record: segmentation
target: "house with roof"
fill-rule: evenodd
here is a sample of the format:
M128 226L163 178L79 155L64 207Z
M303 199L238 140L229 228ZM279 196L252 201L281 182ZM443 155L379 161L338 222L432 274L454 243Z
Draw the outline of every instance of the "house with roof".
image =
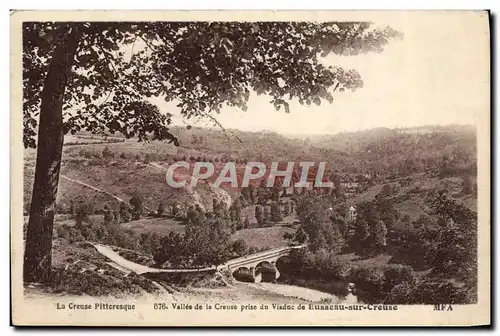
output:
M352 204L347 211L346 220L349 222L354 222L356 220L357 214L356 209Z

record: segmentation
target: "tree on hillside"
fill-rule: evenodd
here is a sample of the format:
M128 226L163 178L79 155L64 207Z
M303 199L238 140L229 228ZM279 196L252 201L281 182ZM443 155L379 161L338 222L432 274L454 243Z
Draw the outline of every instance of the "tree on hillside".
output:
M71 215L74 216L75 214L75 206L73 200L71 200L70 203L70 210L69 210Z
M114 155L112 151L110 150L108 146L107 146L102 150L102 154L103 158L110 158L114 157Z
M464 177L462 181L462 193L466 194L467 195L472 193L473 191L472 182L471 178L467 176L468 177Z
M244 222L243 223L243 229L249 228L250 226L250 220L248 216L248 214L245 218Z
M268 187L267 186L267 181L266 179L262 179L257 190L257 203L263 206L265 206L267 202L267 201L270 197L270 191Z
M263 206L263 224L267 224L271 219L271 212L270 207L266 206Z
M93 213L91 205L86 203L81 203L76 207L75 212L75 219L76 225L77 227L81 227L83 226L83 222L85 222L89 220L89 216Z
M130 202L129 202L132 207L131 211L132 217L135 220L140 219L143 213L144 209L144 200L142 196L138 194L136 194L131 198Z
M215 198L213 198L212 203L212 212L215 213L221 209L222 207L221 203Z
M235 225L236 229L241 229L243 224L242 219L242 209L241 202L237 199L236 199L231 206L230 211L230 215L231 223Z
M132 218L129 205L124 202L121 202L120 205L119 211L119 215L121 219L121 221L125 223L130 221Z
M371 237L373 238L372 243L374 247L377 252L381 252L386 245L387 245L387 228L385 224L382 220L376 220L372 223L371 230Z
M160 218L161 217L165 215L166 207L165 203L164 202L160 202L158 208L157 214Z
M252 194L251 196L252 191L250 187L242 187L241 190L241 196L242 200L248 204L252 204Z
M114 224L118 224L126 222L121 216L119 211L117 210L113 210L112 213L113 213L112 217L113 217L112 223Z
M262 207L259 205L258 204L255 208L255 217L258 224L258 226L262 226L264 223L264 216Z
M271 188L271 200L274 202L279 202L280 197L280 193L282 190L282 188L278 183Z
M64 134L85 130L99 134L120 132L128 138L137 136L139 140L166 139L178 144L177 138L166 127L171 123L171 115L161 113L157 107L145 100L153 95L169 101L176 100L183 116L208 118L219 124L209 113L220 111L224 104L246 109L251 90L271 96L271 103L277 109L290 110L286 99L297 99L300 103L320 105L322 100L332 103L332 91L354 90L362 86L362 80L356 71L322 65L318 58L329 54L354 55L365 52L380 52L388 41L399 35L392 28L371 29L369 23L359 22L164 22L24 22L23 27L23 142L26 147L38 146L36 168L24 256L24 281L46 281L50 275L54 207L59 179ZM146 46L138 51L132 50L138 40ZM122 51L130 44L132 53ZM34 117L39 114L39 121Z
M283 216L286 217L290 215L291 211L290 203L291 202L287 201L284 206L283 209Z
M350 241L350 246L357 250L357 251L361 251L366 245L370 236L370 227L367 221L363 217L358 217L354 224L354 231Z
M403 215L403 216L401 220L402 224L406 227L409 227L411 224L411 217L407 214Z
M199 211L194 206L190 206L187 212L187 217L186 219L188 224L199 225L201 224L201 216Z
M303 195L297 202L297 214L301 223L301 227L305 232L309 242L309 249L314 252L322 248L335 253L341 251L344 246L345 240L342 234L341 229L337 223L331 220L328 212L329 204L323 200L317 197L307 195Z
M466 207L459 202L440 195L432 198L428 203L432 208L434 214L444 221L452 223L452 225L439 227L440 234L440 238L434 260L436 271L446 274L457 274L471 282L471 287L477 279L477 224L478 218L477 214Z
M172 216L176 218L177 218L181 217L182 213L182 210L181 205L176 202L175 201L172 205Z
M385 184L382 188L380 194L379 194L381 198L386 198L391 196L392 192L391 185L387 184Z
M216 265L225 261L230 257L230 231L229 224L225 218L215 218L210 221L202 222L197 224L189 223L187 224L184 239L185 252L188 258L193 265Z
M278 202L273 202L271 205L270 209L270 213L271 221L275 222L279 222L283 220L283 218L280 205Z
M111 224L114 219L114 214L112 209L106 204L104 207L103 211L104 213L104 223L108 225Z

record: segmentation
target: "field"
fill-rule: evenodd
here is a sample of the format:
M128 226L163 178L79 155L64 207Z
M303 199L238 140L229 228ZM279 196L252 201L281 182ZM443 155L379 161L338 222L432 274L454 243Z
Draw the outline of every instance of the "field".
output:
M241 239L245 241L249 247L253 247L259 249L268 249L280 247L287 245L287 241L282 237L286 233L291 233L295 232L296 228L289 226L272 226L274 227L259 228L245 229L237 231L231 238L233 240Z
M142 219L136 220L130 222L121 224L122 228L129 229L137 233L154 233L161 236L167 235L170 232L175 232L181 234L185 233L185 225L181 224L180 222L173 219L161 218L146 218Z

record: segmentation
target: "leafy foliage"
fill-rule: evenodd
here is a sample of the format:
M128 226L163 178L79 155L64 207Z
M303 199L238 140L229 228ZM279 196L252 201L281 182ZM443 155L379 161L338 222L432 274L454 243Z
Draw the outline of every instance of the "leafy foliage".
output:
M84 203L81 203L76 207L75 212L75 217L76 225L78 226L82 226L84 221L88 221L89 217L89 215L93 213L92 207L88 204Z
M34 147L37 123L35 118L39 111L43 82L54 45L69 31L79 39L77 55L64 96L65 133L86 130L100 134L120 132L127 137L166 139L178 142L166 126L171 123L171 115L160 110L144 99L153 96L164 97L166 101L178 100L181 112L186 118L199 117L215 119L208 114L220 110L223 105L245 108L252 89L259 94L269 94L274 108L290 110L285 95L304 104L320 104L322 99L332 103L332 91L354 90L362 86L362 81L357 71L323 66L318 59L331 53L342 55L353 55L366 52L380 52L390 39L398 37L399 33L390 28L370 29L370 23L358 22L335 23L275 22L244 23L240 22L89 22L84 23L26 22L23 26L23 80L24 142L26 147ZM137 50L132 49L141 44Z
M158 247L154 254L154 258L157 264L169 267L188 267L217 265L226 261L226 260L246 254L248 249L244 241L238 240L231 243L229 239L231 232L231 224L225 217L211 218L204 216L198 216L196 220L188 221L184 235L173 232L162 238Z
M301 223L301 227L307 236L309 247L313 252L323 248L336 252L339 252L344 248L345 240L342 234L342 229L337 221L336 223L327 211L328 205L325 200L307 195L305 195L297 201L297 214Z
M144 200L142 196L143 195L136 194L131 198L130 202L129 202L132 207L131 211L132 217L135 220L140 219L143 213L144 207L143 202L144 204Z

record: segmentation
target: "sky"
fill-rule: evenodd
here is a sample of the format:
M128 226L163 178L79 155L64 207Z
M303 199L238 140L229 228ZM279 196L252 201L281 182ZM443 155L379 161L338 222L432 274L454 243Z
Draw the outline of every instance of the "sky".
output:
M216 117L224 127L249 131L267 130L287 134L330 134L379 127L397 128L428 125L477 124L479 116L489 113L489 40L487 15L475 12L394 12L390 14L367 16L365 11L365 18L380 26L388 25L404 33L404 39L390 42L383 52L344 57L332 55L323 60L325 64L338 65L348 69L356 69L364 80L364 87L354 92L335 93L333 104L302 106L297 102L290 105L291 114L275 110L269 102L269 97L251 95L247 113L235 108L225 108ZM174 123L180 125L188 124L179 115L175 106L158 99L159 108L174 114ZM193 123L190 119L190 125L211 126L210 122Z

